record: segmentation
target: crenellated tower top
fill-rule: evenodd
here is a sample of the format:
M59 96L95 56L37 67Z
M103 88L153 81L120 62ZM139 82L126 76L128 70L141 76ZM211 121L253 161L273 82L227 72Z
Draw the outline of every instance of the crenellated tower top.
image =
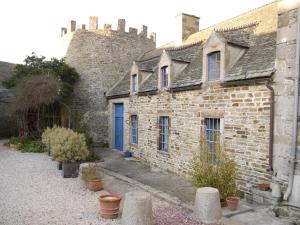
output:
M126 30L126 20L124 19L118 19L118 23L117 30L112 30L112 28L111 24L105 24L103 25L103 29L99 29L98 26L98 17L96 16L90 16L89 19L89 26L87 29L85 24L82 24L76 25L76 21L72 20L69 21L67 27L62 27L61 30L61 37L63 37L68 34L71 34L78 30L82 31L86 31L99 33L107 36L115 34L125 34L134 35L152 40L154 42L156 42L156 33L152 32L148 34L148 30L147 26L143 25L140 29L129 27L129 31L127 33Z

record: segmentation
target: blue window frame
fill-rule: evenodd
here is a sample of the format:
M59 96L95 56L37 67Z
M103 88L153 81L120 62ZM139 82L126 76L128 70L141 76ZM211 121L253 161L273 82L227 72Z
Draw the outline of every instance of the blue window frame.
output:
M132 76L132 91L133 93L137 92L137 75L135 74L133 75Z
M221 56L220 51L216 51L218 52L213 52L209 54L208 55L208 81L213 81L220 80L220 60Z
M169 127L170 123L169 118L168 116L163 116L159 117L159 150L164 152L168 152L169 138Z
M165 67L161 67L161 86L162 88L170 86L169 85L169 77L168 70L168 66L163 66Z
M138 116L136 115L131 115L131 143L134 144L138 144Z
M208 118L205 120L206 126L207 142L209 150L213 153L217 152L216 151L216 146L219 144L220 140L220 119L218 118Z

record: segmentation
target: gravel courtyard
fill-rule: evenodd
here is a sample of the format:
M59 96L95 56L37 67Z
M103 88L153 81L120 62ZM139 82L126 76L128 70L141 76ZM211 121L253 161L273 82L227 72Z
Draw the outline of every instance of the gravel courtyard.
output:
M111 225L120 224L120 220L105 220L100 218L99 213L98 193L94 193L87 190L79 179L63 179L57 169L57 163L51 160L51 158L45 154L31 153L22 153L10 150L3 145L4 141L0 141L0 169L1 173L0 180L0 225L42 225L46 224L61 225L91 225L95 224L100 225ZM165 225L169 224L176 225L182 224L197 225L197 222L191 220L188 213L181 209L172 207L167 203L153 197L154 225ZM139 190L125 182L121 181L109 176L105 176L104 180L105 184L105 189L112 193L123 195L128 191Z

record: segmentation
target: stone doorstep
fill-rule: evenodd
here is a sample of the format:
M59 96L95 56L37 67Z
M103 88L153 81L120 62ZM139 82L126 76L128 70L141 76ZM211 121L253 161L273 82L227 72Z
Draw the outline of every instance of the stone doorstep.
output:
M114 177L118 179L126 182L130 184L138 187L150 193L154 196L171 204L174 204L180 207L182 207L190 211L193 211L194 207L188 204L184 203L178 198L170 195L166 193L149 186L141 183L135 180L112 171L103 168L103 172L108 175ZM222 215L223 213L222 223L225 225L241 225L241 224L231 220L229 217L239 214L245 213L254 210L251 207L246 205L241 200L239 207L239 209L235 211L230 211L230 210L226 208L222 208Z

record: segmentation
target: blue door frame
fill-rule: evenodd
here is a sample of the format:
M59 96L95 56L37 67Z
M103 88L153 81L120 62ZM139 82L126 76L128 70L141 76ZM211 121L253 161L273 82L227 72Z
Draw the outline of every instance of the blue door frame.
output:
M121 150L122 152L123 148L123 144L124 128L123 122L124 120L124 108L123 103L119 103L115 104L115 148Z

